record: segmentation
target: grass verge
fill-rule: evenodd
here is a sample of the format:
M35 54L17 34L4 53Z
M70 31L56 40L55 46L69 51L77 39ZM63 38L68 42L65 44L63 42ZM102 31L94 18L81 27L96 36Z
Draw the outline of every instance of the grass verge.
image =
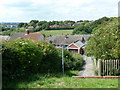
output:
M83 79L77 78L72 78L72 76L74 76L79 72L77 71L66 71L64 75L61 73L53 74L47 73L49 74L39 74L28 76L30 75L25 75L27 76L23 78L19 78L11 81L7 81L6 85L3 85L3 88L118 88L118 79L100 79L84 78Z

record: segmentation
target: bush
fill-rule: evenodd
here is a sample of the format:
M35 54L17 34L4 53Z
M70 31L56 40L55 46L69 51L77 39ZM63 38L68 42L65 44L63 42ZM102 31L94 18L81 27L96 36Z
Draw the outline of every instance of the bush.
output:
M64 50L64 58L65 70L80 70L80 69L83 65L83 61L84 61L82 56L78 54L69 52L70 51ZM63 57L61 55L63 54L61 52L63 51L59 50L60 55L59 53L60 57Z
M38 71L38 67L36 66L39 66L42 59L42 55L43 56L41 48L36 45L33 41L27 40L14 40L16 41L8 42L4 42L2 48L2 54L3 64L2 62L3 66L3 76L6 76L14 78L14 77L24 75L22 74L29 73L34 73Z
M61 61L58 53L56 49L52 44L48 44L45 42L40 42L38 43L37 43L40 48L42 48L43 58L41 63L40 70L42 72L59 72L60 70L61 65Z

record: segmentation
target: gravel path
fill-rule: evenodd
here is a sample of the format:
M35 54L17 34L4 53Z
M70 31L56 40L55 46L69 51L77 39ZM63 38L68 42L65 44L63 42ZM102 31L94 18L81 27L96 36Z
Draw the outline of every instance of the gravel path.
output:
M92 61L91 57L83 56L83 57L85 61L85 63L83 67L78 74L78 76L95 76L94 69L93 61Z

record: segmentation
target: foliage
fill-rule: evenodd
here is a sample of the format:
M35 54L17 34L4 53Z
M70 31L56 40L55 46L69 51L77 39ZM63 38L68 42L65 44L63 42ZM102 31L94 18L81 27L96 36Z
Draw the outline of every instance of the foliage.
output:
M3 68L3 76L9 78L13 78L17 76L20 76L24 74L29 72L30 73L34 73L38 71L38 70L37 66L40 65L41 60L42 62L42 57L43 55L40 47L37 46L33 41L25 40L14 40L16 41L8 42L4 42L2 46L2 52L3 66L2 64Z
M37 20L31 20L28 25L35 27L37 26L35 25L37 25L39 21Z
M90 34L95 31L98 26L99 25L103 23L105 21L109 21L109 18L105 17L103 17L97 20L92 23L88 23L90 22L87 20L83 21L85 22L81 24L76 26L74 29L73 34ZM82 21L81 20L81 22L82 22Z
M65 70L80 70L80 69L83 65L83 60L82 56L81 56L78 54L72 53L66 50L64 50L64 58ZM63 51L59 50L60 55L59 53L60 57L62 57L61 54L62 56L61 52Z
M83 23L75 27L75 30L74 28L73 34L87 34L92 32L92 29L90 27L90 23Z
M39 42L38 44L37 42L38 46L42 49L43 56L40 68L41 73L42 72L59 72L61 67L61 60L56 49L52 44L48 44L45 42Z
M25 30L25 28L23 27L21 28L10 28L12 29L8 28L2 28L2 33L0 34L5 35L10 35L10 36L14 34L16 32L24 32Z
M18 26L18 28L26 27L28 24L29 23L19 23Z
M105 22L98 26L95 32L94 32L92 37L90 38L86 47L86 51L87 53L85 54L93 55L98 59L120 59L120 39L119 37L120 33L118 27L118 18L110 18L110 20L106 22Z

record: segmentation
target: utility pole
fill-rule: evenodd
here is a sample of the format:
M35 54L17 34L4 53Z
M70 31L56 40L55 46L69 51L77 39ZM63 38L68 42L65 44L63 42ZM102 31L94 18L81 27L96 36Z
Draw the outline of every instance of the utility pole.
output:
M62 45L62 71L64 75L64 45Z

